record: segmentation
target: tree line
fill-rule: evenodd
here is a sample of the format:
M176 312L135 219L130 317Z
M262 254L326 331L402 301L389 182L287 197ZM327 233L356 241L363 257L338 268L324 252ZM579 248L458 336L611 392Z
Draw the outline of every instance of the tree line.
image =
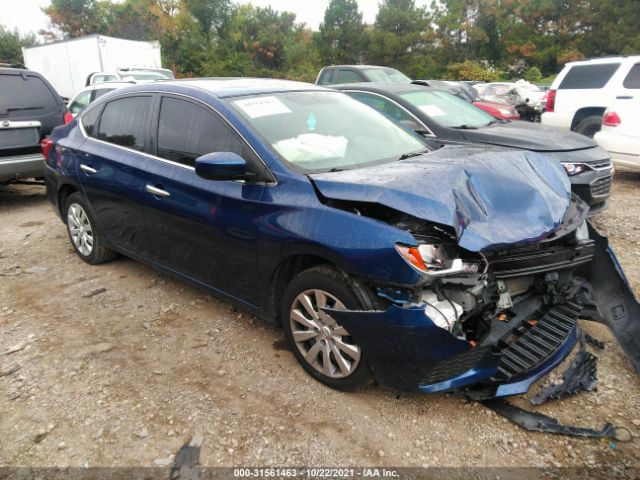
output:
M640 53L640 30L636 27L640 12L640 0L435 0L427 7L417 6L413 0L380 0L378 13L373 24L365 24L356 0L330 0L318 32L296 21L295 14L244 4L235 5L228 0L126 0L116 3L109 0L53 0L44 10L50 20L50 29L38 32L41 39L54 40L100 34L135 40L157 40L161 43L164 66L174 70L177 76L261 76L313 81L322 65L362 63L395 67L413 78L440 78L482 80L526 78L532 81L543 81L558 72L564 63L587 57ZM22 63L21 47L35 44L38 38L33 34L23 35L0 25L0 62Z

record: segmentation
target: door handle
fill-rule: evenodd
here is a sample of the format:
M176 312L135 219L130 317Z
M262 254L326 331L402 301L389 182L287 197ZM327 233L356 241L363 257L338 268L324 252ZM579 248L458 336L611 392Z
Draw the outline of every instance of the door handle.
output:
M90 174L96 174L97 172L97 170L91 167L84 164L80 164L80 169L84 172Z
M628 99L632 99L635 97L627 95L625 96L617 96L616 99L621 99L619 100Z
M166 191L156 187L150 185L146 185L146 191L156 196L163 197L169 197L170 193Z

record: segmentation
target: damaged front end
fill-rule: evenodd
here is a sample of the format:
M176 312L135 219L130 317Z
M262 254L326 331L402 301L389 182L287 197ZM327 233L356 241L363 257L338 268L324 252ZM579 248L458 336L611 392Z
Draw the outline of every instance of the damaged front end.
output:
M605 237L600 236L587 221L588 206L574 196L559 226L542 240L532 245L471 251L460 247L453 229L423 221L404 214L386 221L411 233L418 245L396 245L397 251L411 266L422 274L423 282L410 287L399 285L375 285L376 293L391 304L385 311L327 311L337 322L345 327L361 346L379 384L386 387L406 391L431 393L463 388L473 399L482 400L525 393L532 384L550 372L565 359L580 337L577 324L579 317L607 323L636 370L640 373L640 308Z

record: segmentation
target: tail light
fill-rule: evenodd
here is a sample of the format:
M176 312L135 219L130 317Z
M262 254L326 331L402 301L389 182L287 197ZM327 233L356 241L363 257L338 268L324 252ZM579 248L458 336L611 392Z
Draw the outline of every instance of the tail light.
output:
M609 112L606 112L603 118L603 126L613 127L617 127L621 124L621 120L619 116L616 112L612 111L607 111Z
M549 112L554 112L555 108L556 95L557 91L552 89L548 91L547 95L546 104L546 111Z
M46 162L46 160L51 150L54 146L54 142L48 137L45 137L41 142L41 146L43 155Z
M64 116L64 124L66 125L70 123L74 118L72 114L71 113L67 111Z

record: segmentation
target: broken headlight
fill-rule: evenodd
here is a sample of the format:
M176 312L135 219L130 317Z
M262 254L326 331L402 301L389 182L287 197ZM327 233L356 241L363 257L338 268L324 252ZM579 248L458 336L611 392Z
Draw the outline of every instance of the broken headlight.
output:
M568 163L563 162L562 164L565 170L569 176L573 176L584 172L588 170L589 170L589 168L586 164L582 163Z
M478 273L480 269L480 264L476 262L463 261L461 258L450 258L445 247L442 245L422 244L417 247L396 244L395 248L400 255L408 264L421 273L430 276L463 275Z

